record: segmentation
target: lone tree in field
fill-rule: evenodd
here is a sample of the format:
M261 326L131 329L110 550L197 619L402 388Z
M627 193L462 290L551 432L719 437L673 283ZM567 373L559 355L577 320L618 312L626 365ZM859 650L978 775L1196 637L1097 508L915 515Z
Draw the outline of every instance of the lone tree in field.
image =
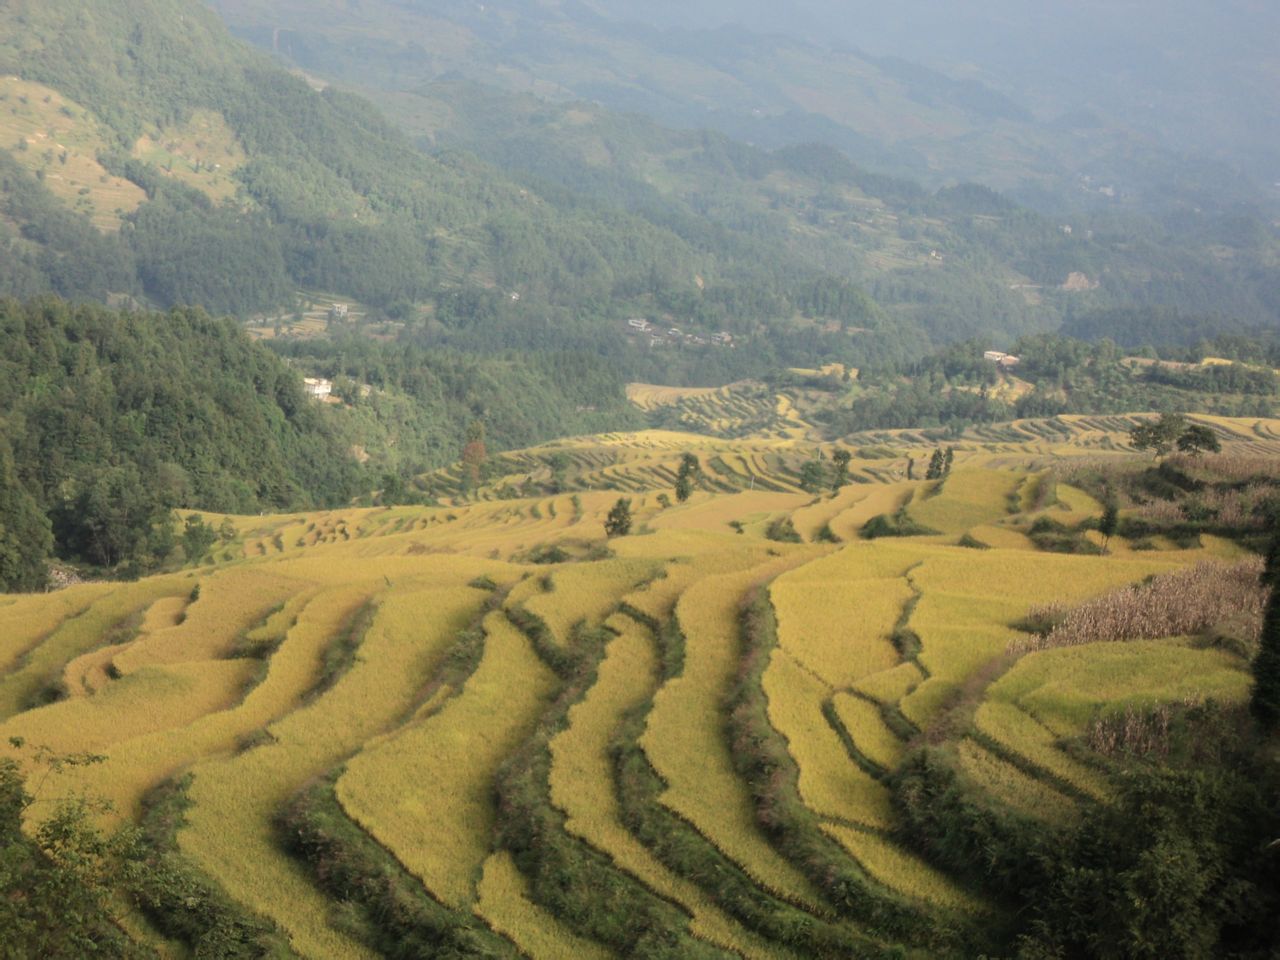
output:
M800 476L800 485L802 489L811 494L817 494L826 484L826 472L823 464L816 460L809 460L804 463Z
M849 469L852 456L849 450L837 449L833 455L834 471L831 484L832 493L836 493L849 483Z
M1164 413L1156 420L1143 422L1133 427L1130 432L1130 443L1136 449L1142 451L1153 451L1157 458L1162 458L1172 451L1179 440L1187 431L1186 417L1179 414Z
M943 461L942 474L944 477L949 475L953 465L955 453L954 448L949 446L945 451Z
M683 502L688 500L692 493L695 479L701 472L700 464L696 456L690 453L684 453L681 459L681 464L677 476L675 491L678 501Z
M627 498L619 498L611 509L605 521L605 529L607 537L611 538L629 535L632 525L631 500Z
M1189 426L1178 438L1176 442L1177 449L1182 452L1195 455L1205 452L1217 453L1221 451L1221 444L1217 435L1211 428L1199 424Z
M1098 529L1104 538L1103 551L1106 552L1109 548L1110 539L1114 536L1117 530L1119 521L1118 506L1114 499L1108 498L1105 504L1099 523Z

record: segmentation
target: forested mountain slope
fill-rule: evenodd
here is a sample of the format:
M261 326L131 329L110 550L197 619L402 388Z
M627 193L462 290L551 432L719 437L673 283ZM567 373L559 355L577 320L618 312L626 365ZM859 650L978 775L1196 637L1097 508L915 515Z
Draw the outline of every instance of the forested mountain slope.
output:
M590 356L546 354L485 358L406 350L371 357L354 343L342 354L347 366L325 372L345 375L345 402L321 403L305 395L299 370L247 336L237 323L191 308L161 313L123 312L47 299L24 304L0 299L0 590L42 586L49 554L107 572L140 573L166 562L174 548L173 509L244 512L336 506L395 482L384 478L442 466L458 459L473 421L485 423L491 448L505 449L574 432L640 423L639 414L628 409L618 372Z
M1121 11L1102 3L990 4L973 9L923 0L894 5L824 0L784 5L712 2L637 4L604 0L571 3L504 0L480 4L450 0L366 0L358 5L328 0L210 0L239 34L290 57L310 71L352 83L409 88L452 74L547 98L597 101L617 111L642 112L674 126L713 129L772 148L822 140L882 172L903 172L934 187L969 178L1052 209L1224 205L1236 200L1280 199L1271 182L1276 154L1274 64L1266 39L1274 32L1273 17L1257 5L1129 4Z
M11 4L0 13L0 236L0 290L23 296L49 291L72 297L200 304L213 313L289 312L300 289L361 302L373 315L404 324L421 344L471 350L588 350L609 355L638 379L666 376L720 383L781 365L831 360L859 365L910 361L935 341L977 335L1002 344L1100 308L1155 303L1251 326L1275 324L1276 230L1250 216L1185 215L1163 222L1094 216L1065 224L1039 217L980 187L931 192L907 182L868 175L831 148L804 147L771 153L718 136L675 132L591 106L552 106L453 81L410 92L374 91L403 127L432 150L425 154L362 99L303 80L230 38L213 13L191 0L130 0L104 8L81 0ZM661 326L732 332L737 349L656 351L622 332L629 317L650 317Z

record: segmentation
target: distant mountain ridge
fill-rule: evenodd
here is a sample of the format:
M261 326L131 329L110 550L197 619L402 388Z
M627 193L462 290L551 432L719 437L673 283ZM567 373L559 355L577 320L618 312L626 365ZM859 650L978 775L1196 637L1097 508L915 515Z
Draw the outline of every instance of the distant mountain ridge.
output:
M1258 91L1252 113L1229 110L1228 85L1217 81L1201 94L1186 87L1196 77L1172 70L1192 27L1147 37L1137 33L1137 14L1097 14L1092 50L1084 17L1015 7L991 13L990 21L918 0L920 49L951 68L944 74L904 54L906 13L820 0L773 9L715 3L636 5L613 2L537 3L509 0L481 4L435 0L300 3L296 0L210 0L236 33L342 82L406 89L425 81L456 75L546 97L596 100L614 110L642 112L673 126L709 127L768 148L821 139L882 172L898 172L935 186L970 179L1053 209L1128 203L1166 208L1171 202L1226 204L1241 199L1277 201L1263 157L1280 155L1265 121L1275 104L1250 63L1236 70L1242 91ZM1125 65L1105 31L1116 20L1122 36L1150 54L1152 65ZM973 40L975 56L992 62L961 62L942 24ZM1217 135L1196 137L1185 113L1200 110ZM1166 102L1143 108L1140 97L1156 98L1165 80L1181 84ZM1188 19L1212 23L1215 13L1183 11ZM1057 87L1035 82L1040 66ZM1222 148L1229 134L1239 155ZM1089 114L1085 128L1070 120Z

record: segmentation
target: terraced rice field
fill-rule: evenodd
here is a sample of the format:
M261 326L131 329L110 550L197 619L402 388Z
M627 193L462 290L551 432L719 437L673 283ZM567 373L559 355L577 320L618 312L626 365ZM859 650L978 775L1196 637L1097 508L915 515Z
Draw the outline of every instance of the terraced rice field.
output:
M788 404L713 393L646 400L724 420L766 418L770 426L737 440L659 430L573 439L501 456L496 477L466 497L448 470L424 479L440 506L345 509L303 515L230 518L237 535L203 565L128 584L86 584L48 595L0 598L0 744L15 736L63 752L98 751L105 763L51 773L40 789L51 796L82 790L112 801L104 826L136 821L155 787L191 774L176 852L243 908L276 924L300 957L368 958L378 954L350 916L389 908L325 886L325 867L284 845L279 817L318 783L331 785L334 816L377 850L381 874L402 872L449 922L502 955L549 958L635 956L596 936L604 927L555 897L502 828L512 815L509 772L527 762L537 772L518 799L538 810L543 847L560 838L685 921L684 944L712 956L765 958L812 955L784 931L827 930L887 943L894 935L843 912L816 863L783 841L787 829L809 829L879 901L982 925L998 907L897 842L890 776L967 692L973 709L953 741L957 766L998 805L1049 822L1070 822L1111 793L1105 772L1067 748L1098 717L1139 705L1246 697L1249 676L1239 655L1176 638L1065 647L1005 658L1030 607L1052 601L1072 603L1239 548L1207 537L1200 548L1136 551L1120 537L1105 557L1038 552L1024 531L1042 514L1070 523L1098 514L1097 501L1062 483L1047 504L1031 488L1052 462L1121 455L1126 418L1060 418L973 429L956 442L956 469L943 485L906 479L907 458L926 458L933 445L908 430L849 438L854 482L840 491L800 492L799 468L815 454ZM802 814L765 802L780 782L746 773L742 752L766 746L787 757ZM1280 456L1278 424L1199 418L1248 456ZM733 698L746 678L757 677L766 727L755 744L734 739ZM743 606L762 591L777 621L756 675ZM858 535L869 519L902 509L936 534L868 541ZM632 535L605 541L602 519L624 491L636 512ZM691 499L676 504L672 487L682 453L698 455L703 474ZM966 955L933 942L908 946L904 956ZM767 539L778 518L791 519L800 543ZM638 792L626 757L637 757L653 795ZM645 823L666 823L669 845ZM991 549L958 546L966 533Z

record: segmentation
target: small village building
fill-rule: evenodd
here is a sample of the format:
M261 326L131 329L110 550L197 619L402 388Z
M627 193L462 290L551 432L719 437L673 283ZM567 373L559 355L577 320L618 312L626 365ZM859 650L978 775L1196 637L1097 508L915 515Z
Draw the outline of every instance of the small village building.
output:
M325 400L329 398L332 392L332 381L320 378L304 378L304 389L308 397L318 400Z

